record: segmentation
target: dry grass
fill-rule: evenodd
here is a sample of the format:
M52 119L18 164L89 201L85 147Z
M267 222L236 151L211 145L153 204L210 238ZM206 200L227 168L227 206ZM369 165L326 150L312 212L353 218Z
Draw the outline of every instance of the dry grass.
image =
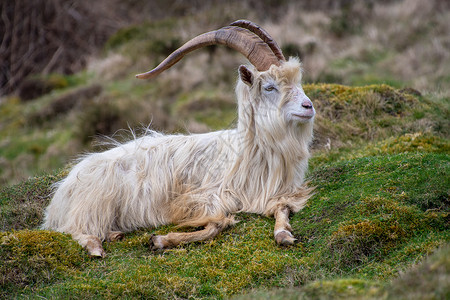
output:
M410 132L439 132L444 136L448 136L448 106L443 105L448 99L450 66L448 33L449 5L444 1L421 1L413 0L372 2L366 1L334 1L332 8L327 1L305 1L294 3L286 1L214 1L206 2L156 1L114 2L106 8L104 1L99 1L96 13L121 14L120 19L110 18L117 28L124 24L132 24L121 29L110 38L100 55L89 59L80 53L80 60L88 61L87 71L70 76L62 74L51 74L32 78L45 95L28 103L20 103L22 99L14 96L0 99L0 175L2 184L16 182L40 171L60 167L77 153L91 149L95 134L113 135L118 129L135 128L149 125L162 132L200 132L232 126L236 115L233 104L237 65L247 61L239 55L222 47L213 47L194 53L155 80L141 81L135 79L133 75L153 67L174 47L200 33L220 27L235 19L248 18L262 25L279 42L286 53L303 57L305 82L328 82L358 85L386 83L398 87L410 86L421 92L424 97L414 96L428 104L424 113L416 102L414 110L407 113L410 118L406 127L393 116L385 116L386 97L378 92L370 92L360 95L365 98L364 109L340 109L338 104L327 110L320 99L315 104L319 109L316 130L316 146L328 145L332 148L352 145L355 141L351 135L373 141L394 134ZM92 85L101 87L100 93L78 102L77 94ZM59 102L66 93L75 95L68 104ZM347 114L336 127L331 123L338 114ZM61 105L71 110L55 116ZM372 112L382 111L382 118L377 118ZM429 113L432 107L441 114ZM77 81L75 77L88 78Z
M294 3L287 12L287 16L278 22L262 23L282 44L298 44L304 62L306 80L311 81L330 79L338 83L349 84L395 79L420 90L447 91L449 86L448 74L450 73L450 34L448 24L450 17L449 6L442 1L405 0L393 2L349 2L349 6L333 13L333 10L307 11L296 8Z

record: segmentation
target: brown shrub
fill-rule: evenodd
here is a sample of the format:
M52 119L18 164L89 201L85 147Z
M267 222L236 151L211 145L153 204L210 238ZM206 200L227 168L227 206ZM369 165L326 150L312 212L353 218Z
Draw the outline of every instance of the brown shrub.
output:
M108 9L104 1L79 1L37 0L33 1L21 0L14 1L1 1L0 6L2 16L0 23L0 60L2 64L0 75L0 93L9 93L19 86L29 74L56 72L66 74L78 71L85 66L87 56L95 52L118 27L120 23L111 21L114 10Z

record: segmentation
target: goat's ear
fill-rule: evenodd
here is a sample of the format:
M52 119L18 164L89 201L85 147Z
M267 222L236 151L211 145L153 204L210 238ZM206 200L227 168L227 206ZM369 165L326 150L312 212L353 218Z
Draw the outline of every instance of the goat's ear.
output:
M252 86L253 84L254 78L253 74L246 66L242 65L239 68L239 74L242 81L249 86Z

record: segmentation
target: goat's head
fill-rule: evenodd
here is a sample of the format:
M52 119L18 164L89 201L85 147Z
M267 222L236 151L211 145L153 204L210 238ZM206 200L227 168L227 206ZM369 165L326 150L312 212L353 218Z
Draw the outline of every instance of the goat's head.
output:
M269 118L268 122L275 119L281 120L286 123L309 123L313 120L315 113L312 103L305 94L301 86L301 66L298 59L292 58L287 61L278 45L264 29L249 21L241 20L234 22L229 26L197 36L186 43L171 54L153 70L136 76L140 78L153 78L179 61L188 53L205 46L221 44L239 51L250 61L252 67L240 66L239 70L240 78L237 89L238 98L249 98L250 106L239 103L241 107L246 107L258 112L253 118ZM259 123L265 120L253 120ZM245 100L237 99L241 102Z
M238 85L237 91L239 98L249 99L249 103L244 106L252 105L252 110L258 113L255 115L256 121L265 122L278 121L295 124L300 123L311 123L315 115L315 111L312 102L305 94L301 85L301 64L297 58L290 58L289 61L285 61L279 66L272 65L267 71L261 72L252 67L240 66L239 71L241 81Z

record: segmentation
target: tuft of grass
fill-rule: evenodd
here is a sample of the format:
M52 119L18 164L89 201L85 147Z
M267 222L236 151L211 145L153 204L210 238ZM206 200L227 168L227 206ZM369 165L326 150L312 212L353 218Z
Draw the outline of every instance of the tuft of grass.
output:
M7 187L0 189L0 221L1 231L5 231L27 229L36 229L41 223L43 218L44 208L49 204L51 193L51 185L64 176L68 171L62 171L56 175L48 175L40 177L35 177L14 186Z
M418 104L418 99L409 93L403 92L387 85L372 85L360 87L355 87L333 84L316 84L314 85L305 85L304 90L312 99L317 101L318 108L322 113L322 115L327 117L334 121L337 121L348 116L364 118L370 116L380 116L385 114L393 116L403 116L408 114L410 107Z
M378 260L385 256L404 242L409 237L418 231L427 230L435 230L442 231L448 229L446 222L448 216L448 212L436 212L424 213L417 208L400 204L392 200L389 200L379 197L363 199L361 204L356 208L362 215L363 219L354 219L347 222L343 222L339 224L337 230L332 233L327 246L339 265L340 269L353 268L365 261L374 260Z
M402 273L399 277L392 281L385 289L383 295L391 299L448 299L450 296L450 247L447 245L440 248L431 256L419 264L414 266L407 271Z
M345 147L352 147L363 142L383 140L391 136L396 136L410 132L426 132L430 130L430 126L437 126L441 118L431 118L433 107L419 95L406 89L399 90L387 85L374 85L359 87L352 87L334 84L304 85L305 92L313 101L317 111L315 126L315 148L322 148L325 144L330 149Z

